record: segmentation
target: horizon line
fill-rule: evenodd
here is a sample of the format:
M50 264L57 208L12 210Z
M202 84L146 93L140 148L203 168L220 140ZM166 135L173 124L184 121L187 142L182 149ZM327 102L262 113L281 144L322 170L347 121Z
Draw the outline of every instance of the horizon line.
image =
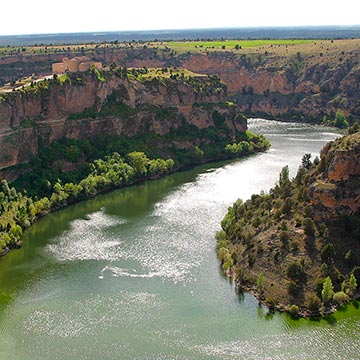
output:
M258 29L295 29L318 28L360 28L360 23L358 24L341 24L319 25L258 25L260 26L252 25L246 26L210 27L188 28L170 28L148 29L142 29L134 30L130 29L124 30L98 30L80 31L58 32L27 33L18 34L14 34L0 35L1 38L8 37L37 36L57 36L75 34L92 34L94 35L124 33L151 33L172 32L195 31L218 30L244 30L249 29L253 30Z

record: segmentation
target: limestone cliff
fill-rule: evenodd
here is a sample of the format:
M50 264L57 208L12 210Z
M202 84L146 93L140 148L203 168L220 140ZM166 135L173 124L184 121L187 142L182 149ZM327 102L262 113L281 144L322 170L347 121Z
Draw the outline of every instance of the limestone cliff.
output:
M358 213L360 208L360 133L357 133L331 143L322 151L322 166L327 167L322 175L317 177L309 187L309 197L314 210L314 219L318 221L326 221L330 220L335 221L341 217L354 215Z
M214 77L192 75L167 77L160 74L149 77L142 77L135 71L124 74L119 71L90 72L65 75L56 79L49 79L5 95L0 101L0 169L27 162L37 155L40 143L45 146L56 140L68 138L84 139L101 134L130 136L145 131L163 135L184 123L201 128L215 126L213 112L224 117L227 126L233 134L237 131L242 132L246 130L246 119L240 115L237 106L225 103L226 93L226 86Z
M295 49L290 54L288 47L276 51L273 46L266 49L258 48L251 51L213 51L193 52L176 54L168 49L158 49L157 47L116 49L110 48L96 49L86 54L96 61L101 61L105 64L115 63L120 66L135 67L155 67L174 66L188 69L197 73L218 75L228 88L228 95L236 99L242 112L248 115L291 118L295 119L320 121L323 115L333 116L338 109L342 109L346 116L360 116L360 105L359 101L360 89L359 81L360 75L358 40L354 39L347 42L335 41L313 44L310 50L308 45ZM0 59L0 82L33 73L50 73L52 62L60 61L64 54L41 54L32 56L15 55L11 58ZM80 51L72 55L82 55ZM67 52L65 56L72 56Z

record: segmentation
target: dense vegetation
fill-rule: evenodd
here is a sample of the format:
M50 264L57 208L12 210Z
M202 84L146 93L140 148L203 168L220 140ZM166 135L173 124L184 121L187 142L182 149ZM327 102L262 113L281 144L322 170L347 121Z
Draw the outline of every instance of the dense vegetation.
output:
M68 139L54 142L48 146L40 145L38 157L28 164L18 166L18 172L22 174L12 185L19 191L26 190L30 196L50 196L54 183L59 179L63 182L78 182L90 173L89 162L102 158L111 153L116 152L125 157L128 152L141 151L151 158L172 158L175 164L173 168L178 169L209 161L233 158L265 150L271 145L262 135L256 135L248 131L244 133L236 133L237 143L229 144L231 132L222 118L213 111L219 122L218 127L214 126L202 129L196 127L185 122L177 128L173 128L168 134L162 136L149 131L145 131L131 137L121 136L108 136L100 134L96 137L83 140ZM125 105L121 103L108 103L104 108L115 112L124 111ZM148 110L156 112L156 116L172 116L170 108L165 109L154 107Z
M2 191L0 191L0 253L4 254L11 249L21 245L22 231L28 227L39 217L72 203L86 199L100 193L148 179L158 178L171 172L175 169L175 161L170 158L164 160L160 158L150 160L144 152L132 150L123 156L116 152L89 163L85 162L79 169L73 172L63 172L60 165L61 161L76 162L86 157L92 157L105 154L119 148L123 154L130 149L143 149L150 153L172 153L176 159L176 169L209 160L217 156L233 157L267 149L269 145L268 141L261 136L254 135L248 131L244 134L237 135L243 140L230 146L241 146L241 151L232 152L227 150L230 145L225 146L225 140L217 142L215 138L220 135L213 129L199 129L195 127L183 125L183 128L177 129L167 136L163 138L154 134L149 134L132 138L120 137L107 138L101 137L84 141L67 140L63 142L54 142L33 162L26 165L22 170L26 172L10 188L6 180L2 180ZM173 139L213 139L215 144L207 143L187 149L178 149L172 144L166 151L160 146ZM19 191L14 186L23 190Z
M89 166L90 170L89 174L78 182L68 182L64 183L58 179L52 186L48 184L51 188L49 197L33 198L24 192L18 192L14 187L10 188L6 180L2 180L2 191L0 191L0 254L6 253L9 249L17 247L21 245L21 238L23 230L30 226L37 218L46 214L51 211L58 209L72 203L90 198L99 193L147 179L155 178L165 175L172 171L174 164L173 159L150 159L142 152L132 152L127 154L124 159L117 153L106 156L104 160L101 159L93 161Z
M360 278L360 211L344 213L336 218L323 219L319 214L319 209L314 207L311 192L322 186L322 191L329 191L337 196L350 196L349 201L354 201L359 191L359 175L353 175L347 180L343 180L337 183L326 179L329 165L337 151L351 151L360 145L360 134L355 132L360 128L355 125L350 132L356 134L346 136L328 144L323 150L321 160L317 158L312 162L310 154L304 155L296 177L290 181L288 166L282 169L277 184L268 192L253 196L245 202L239 199L229 209L221 224L222 230L217 233L217 252L224 271L230 276L234 277L240 289L250 290L262 302L270 308L289 312L295 315L316 315L331 312L336 307L357 296L357 283Z
M159 177L188 166L212 160L236 157L267 149L271 145L262 135L258 136L249 132L236 134L239 143L229 144L229 130L223 122L217 127L202 129L185 123L172 131L164 137L147 131L132 137L117 136L111 137L102 135L84 140L70 139L53 143L47 147L41 145L40 155L30 163L18 167L18 171L24 173L11 186L3 179L0 195L0 253L6 253L9 249L20 246L22 231L38 218L49 212L75 202L84 200L99 193L145 180ZM187 147L178 147L181 142L187 143ZM225 120L215 113L219 122ZM69 166L76 170L66 171Z

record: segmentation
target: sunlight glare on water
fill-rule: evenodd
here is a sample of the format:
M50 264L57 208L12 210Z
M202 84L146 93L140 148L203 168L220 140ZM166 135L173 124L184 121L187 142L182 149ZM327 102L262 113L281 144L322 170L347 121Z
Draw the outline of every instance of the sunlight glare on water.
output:
M302 320L295 321L281 314L269 315L251 295L235 293L233 284L223 276L216 257L214 236L227 209L237 198L248 199L252 194L267 191L277 180L282 167L289 164L290 174L294 176L304 153L311 153L315 157L326 142L339 136L332 129L302 124L285 123L256 119L250 122L250 130L263 133L273 144L269 151L226 163L207 164L189 171L175 174L159 180L116 191L76 205L45 217L29 230L24 248L5 257L0 264L5 302L0 308L0 357L8 360L29 359L298 359L356 359L360 351L359 328L359 311L352 306L330 321L313 322ZM10 273L12 281L7 280Z

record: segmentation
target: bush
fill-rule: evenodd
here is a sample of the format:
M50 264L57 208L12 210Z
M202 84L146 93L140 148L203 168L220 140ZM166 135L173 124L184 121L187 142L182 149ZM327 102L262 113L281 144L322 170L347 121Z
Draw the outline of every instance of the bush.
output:
M289 237L289 233L287 231L283 231L279 234L279 238L281 242L284 246L288 243Z
M314 221L310 218L306 217L303 221L304 231L305 234L309 236L314 236L315 234L315 225Z
M299 242L295 240L293 240L292 242L291 240L290 246L292 251L295 252L299 250Z
M296 305L291 305L288 309L289 313L292 315L297 317L298 315L299 317L299 307Z
M329 243L325 245L321 251L321 258L323 262L327 263L334 259L336 252L333 244Z
M357 280L356 276L352 273L350 274L349 283L349 288L351 293L355 292L358 286L357 281Z
M348 126L349 124L343 112L344 111L338 110L336 113L335 119L334 122L334 126L340 128L344 128Z
M287 287L288 294L293 297L296 297L300 292L300 287L294 282L290 282Z
M333 300L337 303L340 304L342 304L349 301L349 296L345 293L342 291L338 291L340 292L336 292L333 296Z
M291 262L293 263L289 263L287 267L287 277L294 281L298 281L304 278L304 272L302 264L298 262Z
M315 295L310 295L307 300L307 305L308 309L312 312L318 312L321 306L321 300Z

